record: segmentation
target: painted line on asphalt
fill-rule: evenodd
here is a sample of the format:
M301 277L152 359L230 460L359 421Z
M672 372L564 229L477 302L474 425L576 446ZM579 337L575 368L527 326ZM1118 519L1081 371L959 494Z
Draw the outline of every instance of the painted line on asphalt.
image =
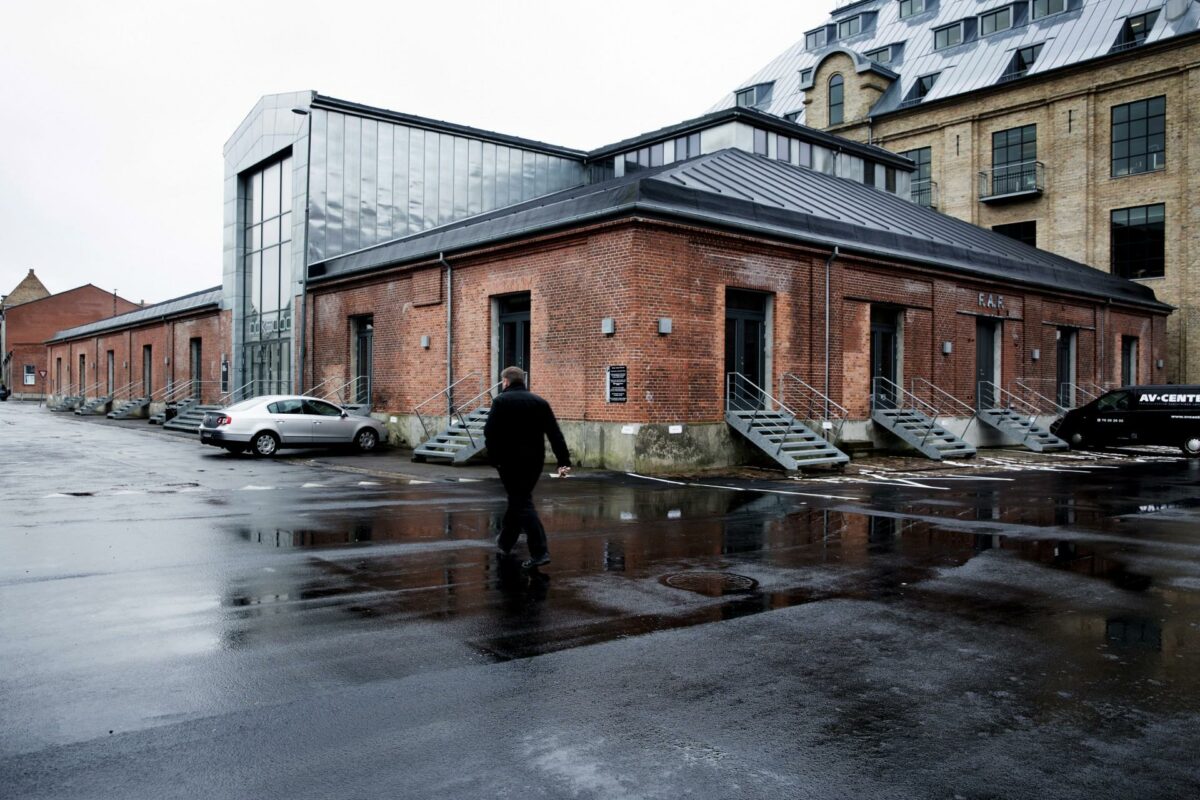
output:
M853 501L860 501L860 498L844 496L754 487L742 487L694 482L686 482L648 476L627 472L630 477L673 485L694 488L707 488L743 492L747 491L782 495Z

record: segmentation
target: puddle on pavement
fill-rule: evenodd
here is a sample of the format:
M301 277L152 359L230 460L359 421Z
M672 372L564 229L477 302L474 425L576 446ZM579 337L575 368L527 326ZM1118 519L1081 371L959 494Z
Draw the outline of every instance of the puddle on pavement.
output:
M706 491L611 484L543 495L539 511L550 534L554 563L543 572L528 573L494 556L492 541L503 511L502 498L490 497L448 507L438 501L398 504L310 513L303 527L239 526L233 533L245 543L304 554L302 558L230 585L223 602L242 627L229 640L239 647L272 634L270 619L304 613L306 625L345 624L347 618L374 625L423 620L454 626L455 634L488 659L507 660L834 598L910 604L994 624L1015 625L1071 638L1120 660L1151 655L1165 662L1200 652L1197 595L1136 567L1161 544L1179 540L1179 527L1131 526L1120 519L1131 503L1106 485L1064 497L1047 489L1021 495L987 487L900 502L887 514L812 507L790 497L753 491ZM1122 601L1109 604L1070 594L1064 598L1055 574L1118 593ZM1023 563L1045 579L1008 583L1010 570L995 567ZM968 582L944 579L979 558L992 558ZM750 585L730 590L721 575L743 577Z

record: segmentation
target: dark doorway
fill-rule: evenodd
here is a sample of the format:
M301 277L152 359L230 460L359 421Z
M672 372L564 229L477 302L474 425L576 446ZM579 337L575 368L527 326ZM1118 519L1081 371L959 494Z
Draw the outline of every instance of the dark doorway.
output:
M191 338L189 341L189 355L191 388L190 393L191 397L199 399L201 397L202 383L202 339L198 338Z
M530 341L531 295L527 293L498 297L498 311L500 371L509 366L521 367L528 375L530 371Z
M996 400L994 387L996 383L996 369L995 350L997 322L987 319L977 319L976 330L976 377L978 408L995 408Z
M55 388L56 394L63 394L62 373L62 357L57 357L55 364Z
M87 387L85 381L86 369L86 358L85 354L79 354L79 361L78 376L79 396L85 396Z
M766 306L768 294L728 289L726 294L725 347L725 374L738 373L746 380L734 379L726 389L732 393L731 402L736 409L754 409L763 407L766 378Z
M152 368L153 364L152 349L152 345L143 345L143 363L142 367L143 389L143 397L150 397L153 391L152 382Z
M354 363L355 379L354 400L355 404L369 405L370 401L373 370L373 315L354 318L355 341L354 346Z
M874 407L882 408L896 408L899 399L898 394L899 375L898 370L899 357L898 348L898 312L893 309L872 307L871 312L871 335L870 350L871 372L871 388Z
M1069 328L1058 328L1057 333L1056 360L1056 394L1058 406L1069 408L1073 406L1073 391L1075 379L1076 330Z
M1122 336L1121 371L1121 386L1137 385L1138 381L1138 337Z
M115 385L115 352L109 349L106 353L107 383L107 396L113 396Z

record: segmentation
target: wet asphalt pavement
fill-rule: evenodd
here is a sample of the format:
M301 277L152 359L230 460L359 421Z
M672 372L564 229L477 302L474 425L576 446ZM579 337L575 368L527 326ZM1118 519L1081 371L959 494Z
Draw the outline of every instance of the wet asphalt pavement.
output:
M1200 468L1168 451L1028 458L995 450L957 469L902 473L886 465L804 480L652 479L607 473L543 481L537 495L555 561L534 575L495 557L491 540L504 505L498 484L474 470L388 478L398 459L289 456L268 462L233 456L151 428L82 420L11 402L0 404L0 790L4 798L1001 798L1195 798L1200 791Z

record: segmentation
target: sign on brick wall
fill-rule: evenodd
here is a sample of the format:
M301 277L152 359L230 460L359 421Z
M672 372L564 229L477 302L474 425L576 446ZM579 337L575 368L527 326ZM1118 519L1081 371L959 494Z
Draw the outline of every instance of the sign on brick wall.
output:
M606 393L606 402L615 403L627 403L627 366L607 366Z

